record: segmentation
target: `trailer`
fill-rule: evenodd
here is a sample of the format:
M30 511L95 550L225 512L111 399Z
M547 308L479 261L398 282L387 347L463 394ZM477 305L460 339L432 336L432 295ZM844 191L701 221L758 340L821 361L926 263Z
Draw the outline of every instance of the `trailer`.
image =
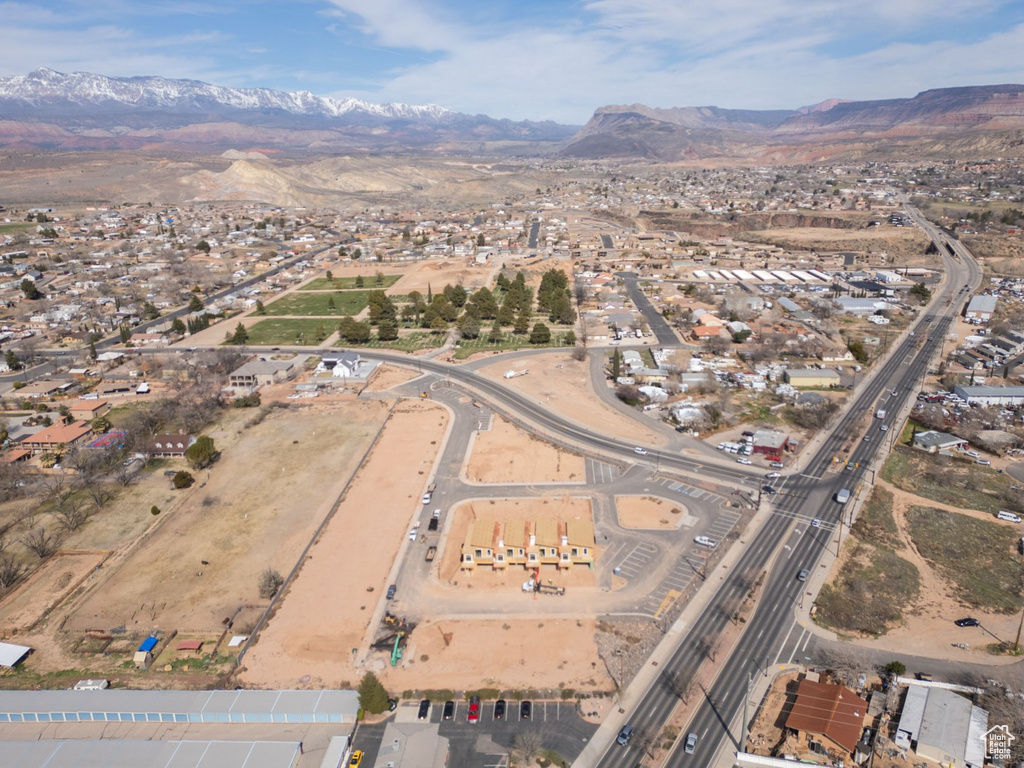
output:
M427 550L425 557L425 561L430 562L435 558L437 547L435 546L430 546Z
M563 596L565 593L565 588L560 586L548 585L539 582L536 587L536 591L541 594L546 594L559 596Z

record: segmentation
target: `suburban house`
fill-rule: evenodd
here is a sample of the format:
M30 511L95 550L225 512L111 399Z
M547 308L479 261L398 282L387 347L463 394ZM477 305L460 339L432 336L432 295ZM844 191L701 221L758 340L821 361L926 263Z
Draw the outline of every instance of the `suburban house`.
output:
M842 686L819 682L805 677L799 682L795 700L786 720L786 728L797 733L798 737L809 742L816 741L836 758L853 754L860 739L867 712L867 702L850 689Z
M194 436L183 434L159 434L152 437L145 446L144 451L152 458L179 458L184 456L185 452L197 440Z
M462 548L461 569L472 570L482 566L503 569L512 564L531 569L544 565L553 565L560 569L569 569L576 565L593 566L596 543L593 521L585 519L572 519L567 521L543 520L533 522L518 520L500 522L477 520L470 524Z
M104 415L110 411L110 404L104 400L78 400L67 402L67 404L70 414L75 420L91 421Z
M322 358L315 372L320 373L330 371L333 376L348 378L355 376L361 364L360 354L349 351L345 352L325 353Z
M260 387L279 382L285 380L294 368L294 363L290 361L275 361L258 359L247 362L229 374L229 388L252 391Z
M32 435L27 436L18 443L19 447L37 453L51 451L60 446L72 446L85 440L91 433L91 429L88 423L84 421L76 421L69 425L56 424Z
M962 449L968 446L968 441L949 434L931 430L915 434L913 440L913 447L920 449L932 454L939 453L948 453L955 449Z

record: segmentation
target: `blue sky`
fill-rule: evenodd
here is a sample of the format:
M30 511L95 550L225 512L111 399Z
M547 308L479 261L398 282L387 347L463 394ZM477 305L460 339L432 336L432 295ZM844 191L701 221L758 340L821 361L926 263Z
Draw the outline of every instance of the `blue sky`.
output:
M500 117L582 123L602 104L638 103L659 107L706 105L759 109L792 108L830 98L863 99L909 96L929 88L1024 81L1024 2L1017 0L497 0L227 0L167 2L163 0L51 0L45 4L0 1L0 75L23 74L43 65L60 71L86 71L115 76L152 75L194 78L225 86L307 90L318 94L417 104L434 103L459 111Z

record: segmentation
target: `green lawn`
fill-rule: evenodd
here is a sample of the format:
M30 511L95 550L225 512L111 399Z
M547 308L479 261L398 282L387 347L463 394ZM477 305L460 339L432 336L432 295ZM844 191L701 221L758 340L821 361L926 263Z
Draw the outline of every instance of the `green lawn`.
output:
M335 277L331 281L326 278L317 278L298 290L303 291L320 291L356 289L356 277ZM374 275L363 276L363 284L362 289L369 290L388 288L393 285L400 279L402 275L383 275L379 284Z
M308 316L339 317L347 315L356 315L366 307L369 291L362 291L327 292L309 293L311 294L293 293L275 301L265 307L266 314L273 316ZM328 305L333 300L333 309Z
M319 344L323 339L318 340L318 335L323 334L323 338L337 330L335 322L328 320L283 319L268 319L263 320L248 328L248 344L256 346L279 345L306 345L313 346Z
M917 549L954 587L958 597L973 607L1010 613L1020 610L1023 604L1020 559L1016 548L1021 534L1010 526L922 506L914 506L907 513L909 531Z

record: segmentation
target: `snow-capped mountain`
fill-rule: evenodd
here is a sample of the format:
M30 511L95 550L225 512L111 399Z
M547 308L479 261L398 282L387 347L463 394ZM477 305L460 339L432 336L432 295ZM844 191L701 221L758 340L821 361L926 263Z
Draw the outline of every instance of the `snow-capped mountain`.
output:
M0 102L19 102L28 106L43 108L63 101L85 107L108 107L113 104L135 107L192 111L221 107L243 110L278 110L295 115L326 117L341 117L356 112L383 118L440 119L456 114L438 105L415 106L397 103L375 104L352 98L338 99L317 96L308 91L289 92L266 89L237 89L218 86L199 81L150 77L118 78L83 72L65 74L44 67L25 75L0 78Z
M484 115L470 116L435 105L375 104L355 99L336 99L303 92L227 88L198 81L149 77L119 78L81 72L66 74L43 68L25 75L0 78L0 146L25 146L64 149L130 149L144 147L222 147L257 146L281 149L310 149L317 151L482 149L489 142L556 142L569 138L577 127L545 122L497 120Z

